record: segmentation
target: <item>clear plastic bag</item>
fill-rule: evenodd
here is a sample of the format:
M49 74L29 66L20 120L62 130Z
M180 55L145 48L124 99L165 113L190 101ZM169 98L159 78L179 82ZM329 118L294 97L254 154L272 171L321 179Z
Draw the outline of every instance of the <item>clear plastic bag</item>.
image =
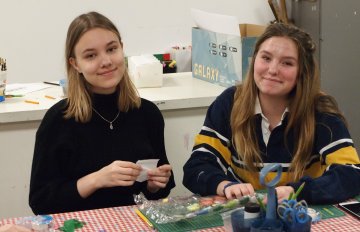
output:
M52 216L48 215L38 215L36 216L24 217L16 221L16 224L24 227L30 229L35 232L51 232L55 231L54 226L53 220Z
M198 195L182 196L176 196L154 201L147 200L145 196L141 193L138 195L134 195L134 200L137 205L142 212L147 217L159 224L179 221L180 220L192 218L201 215L212 213L220 213L228 211L238 207L244 206L247 202L252 201L256 201L255 197L246 196L240 199L236 199L228 200L226 198L218 196L202 197Z

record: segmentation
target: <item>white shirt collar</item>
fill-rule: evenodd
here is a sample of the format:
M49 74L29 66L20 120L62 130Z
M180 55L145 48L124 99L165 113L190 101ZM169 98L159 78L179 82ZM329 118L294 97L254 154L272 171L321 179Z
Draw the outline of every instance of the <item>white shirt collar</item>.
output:
M254 114L257 115L255 114L260 114L261 116L267 120L267 119L263 113L261 107L258 95L256 98L255 105L255 110ZM287 112L289 112L289 111L288 107L286 107L282 115L281 120L281 122L284 118Z
M267 146L270 136L271 132L269 128L269 122L268 120L262 112L262 111L260 103L258 96L257 96L255 104L255 115L258 114L260 114L262 118L261 125L262 132L263 136L264 142L266 145ZM288 107L286 107L282 115L281 120L277 126L279 126L281 125L283 120L285 117L287 112L289 112Z

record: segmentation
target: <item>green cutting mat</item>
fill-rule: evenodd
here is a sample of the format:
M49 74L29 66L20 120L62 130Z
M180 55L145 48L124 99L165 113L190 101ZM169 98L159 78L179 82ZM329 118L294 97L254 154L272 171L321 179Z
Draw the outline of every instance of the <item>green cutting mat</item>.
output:
M153 225L155 229L156 229L160 232L182 232L201 229L213 227L224 226L221 215L213 213L214 214L196 216L196 217L190 219L182 220L175 222L163 224L158 224L153 221L154 220L149 219Z
M319 212L320 212L321 216L321 219L326 219L340 217L345 216L345 214L344 212L333 205L310 205L309 207L314 209Z
M339 217L347 215L341 210L335 206L333 205L311 205L308 207L315 209L315 210L320 212L323 220L324 219ZM357 200L360 201L360 195L357 196L353 198Z

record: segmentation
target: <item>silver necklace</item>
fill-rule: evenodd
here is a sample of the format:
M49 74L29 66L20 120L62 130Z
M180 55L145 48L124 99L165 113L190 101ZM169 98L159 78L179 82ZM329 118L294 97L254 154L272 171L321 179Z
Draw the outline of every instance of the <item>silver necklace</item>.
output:
M113 122L118 118L120 111L118 111L117 115L115 117L112 121L110 121L105 118L97 111L93 108L93 111L102 118L102 119L110 124L110 126L109 126L112 131L114 127L113 126Z

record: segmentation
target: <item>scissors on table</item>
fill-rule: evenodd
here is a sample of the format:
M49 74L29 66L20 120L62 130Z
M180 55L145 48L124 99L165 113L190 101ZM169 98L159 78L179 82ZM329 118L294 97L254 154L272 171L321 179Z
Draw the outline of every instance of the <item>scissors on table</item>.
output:
M279 216L287 225L302 224L306 224L310 219L307 213L307 205L305 201L296 202L296 200L284 200L278 207L277 211Z
M291 200L283 200L279 206L279 207L282 206L286 208L292 208L296 209L305 208L307 212L307 210L308 206L305 200L303 200L299 201L299 202L293 199Z

